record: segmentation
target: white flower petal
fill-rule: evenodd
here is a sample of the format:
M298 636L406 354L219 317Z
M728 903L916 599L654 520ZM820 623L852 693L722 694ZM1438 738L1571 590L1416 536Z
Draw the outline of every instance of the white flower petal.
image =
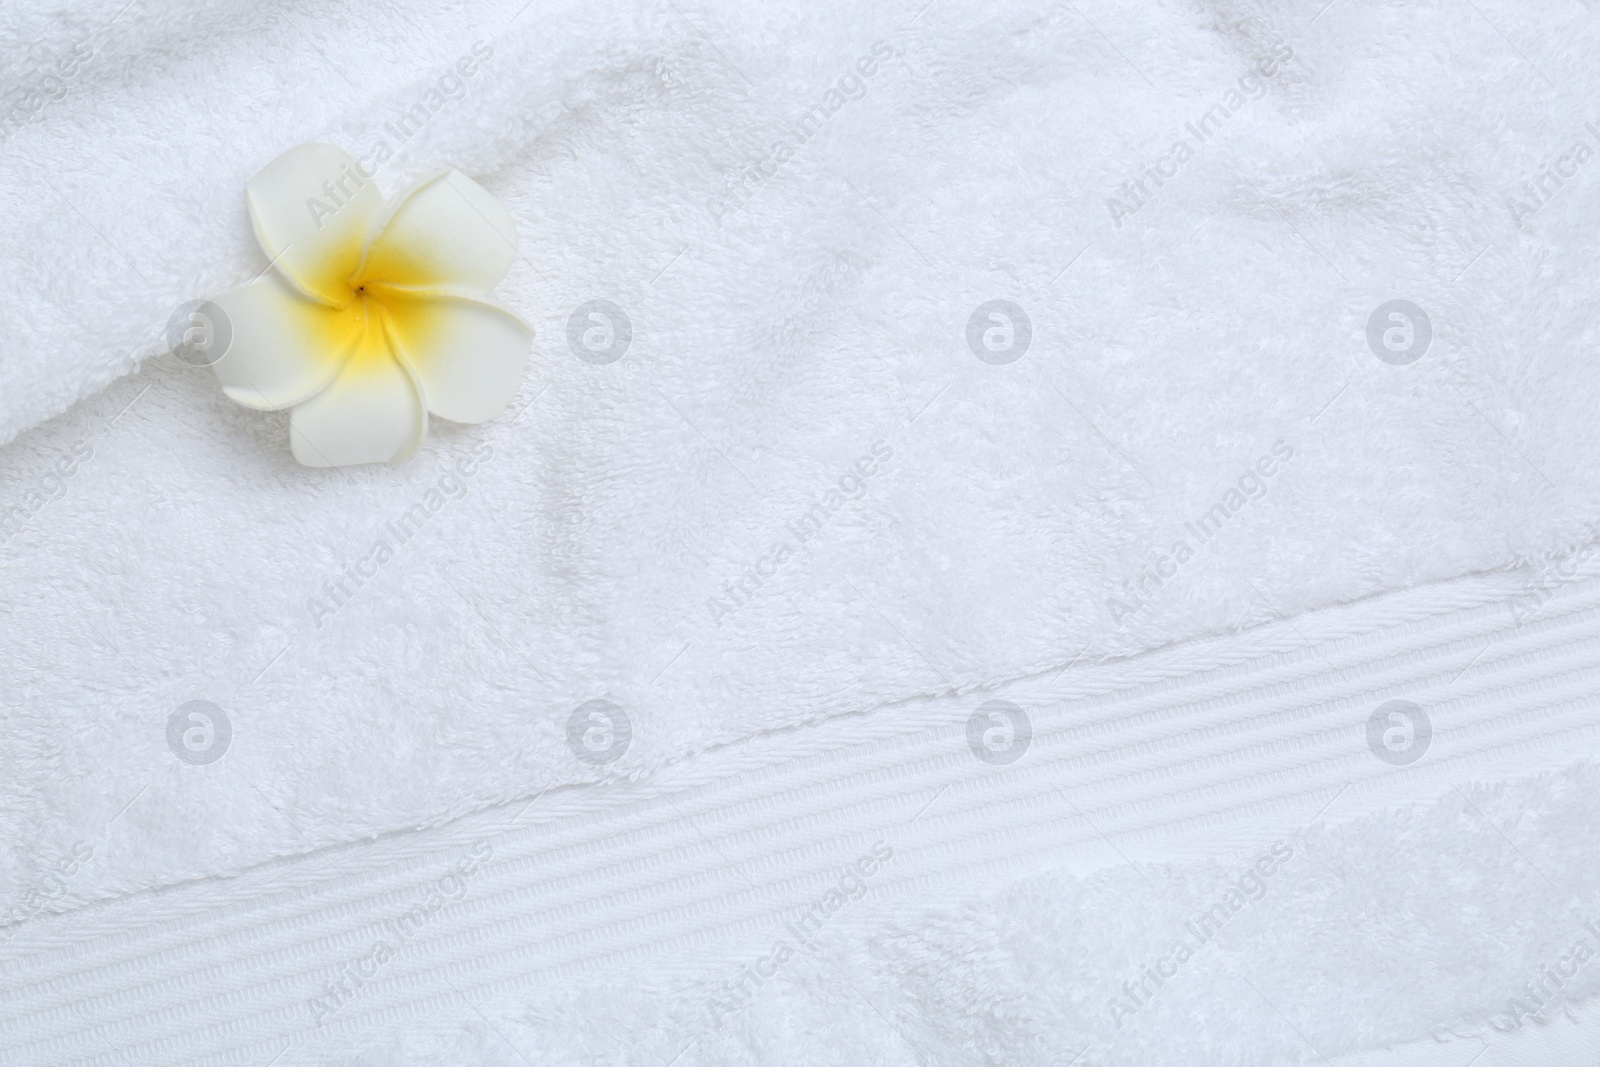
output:
M397 206L372 241L357 278L407 287L457 289L478 294L486 293L504 276L516 254L516 226L509 212L490 193L460 171L453 168L413 189Z
M293 147L265 166L246 186L246 201L259 244L277 269L305 294L334 305L347 302L350 292L348 280L360 262L367 239L382 211L382 200L374 180L364 176L355 160L336 146L312 143Z
M222 294L213 301L225 317L224 327L230 339L223 355L212 366L227 395L241 405L262 411L294 406L317 394L332 381L365 328L365 315L359 302L340 311L304 297L276 274L269 273L255 281Z
M499 414L517 393L531 353L533 331L513 313L489 301L444 294L408 294L372 286L388 312L397 354L420 381L430 414L456 422L473 424L484 422Z
M296 459L307 466L322 467L398 461L411 456L427 433L427 411L416 381L393 356L382 330L371 330L331 385L307 402L295 407L291 415L291 448Z

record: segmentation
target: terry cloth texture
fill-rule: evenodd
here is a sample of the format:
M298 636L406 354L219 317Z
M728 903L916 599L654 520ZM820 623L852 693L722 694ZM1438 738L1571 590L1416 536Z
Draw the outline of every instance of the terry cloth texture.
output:
M265 27L211 8L21 20L29 34L63 41L110 26L62 95L10 136L6 167L28 195L9 254L27 257L4 401L19 428L108 379L125 333L260 269L239 193L247 176L293 142L327 139L370 161L390 194L448 158L512 206L525 248L499 296L539 325L540 343L521 398L493 424L441 433L403 467L309 472L289 459L283 418L236 409L204 370L156 359L5 450L7 637L3 829L10 893L32 883L41 842L105 823L148 786L167 799L128 809L121 852L78 886L85 898L245 867L271 856L444 819L571 781L628 777L750 734L935 693L977 690L1394 589L1547 557L1590 538L1600 447L1584 178L1574 178L1518 229L1503 200L1584 130L1579 113L1483 21L1428 7L1350 7L1308 25L1297 11L1156 6L1120 18L1113 48L1094 12L1004 4L921 14L883 5L823 13L599 7L527 10L341 8L337 18L293 9ZM167 750L167 716L193 699L225 708L239 790L186 775ZM1398 294L1428 309L1428 351L1405 367L1376 359L1365 330L1372 311ZM631 745L611 764L574 759L568 717L593 698L627 710ZM1196 154L1117 226L1106 203L1187 135ZM608 365L577 357L605 321L572 313L596 298L614 302L632 325L626 354ZM479 40L493 54L402 144L394 132ZM1567 87L1600 77L1577 57L1587 21L1534 62ZM1025 308L1028 347L1018 329L974 312L996 298ZM30 404L30 381L76 381L67 394Z
M605 803L758 738L789 745L855 716L905 733L909 714L964 716L999 693L1027 708L1132 685L1153 655L1205 656L1334 605L1391 604L1351 633L1437 615L1467 586L1540 624L1550 592L1591 568L1600 470L1593 276L1600 26L1582 10L1341 0L1320 12L1285 3L887 4L798 9L748 4L122 5L24 5L7 16L0 43L23 60L0 76L0 317L0 588L0 913L45 936L85 906L138 909L155 888L275 868L273 862L575 793ZM245 180L286 148L309 140L346 147L392 196L447 161L475 177L513 210L523 250L496 296L538 327L534 365L507 415L478 428L440 427L402 467L309 471L290 459L285 418L235 408L207 372L160 355L170 312L263 270L241 200ZM1485 704L1480 717L1509 749L1484 780L1555 770L1553 750L1595 707L1581 643L1503 669L1553 672L1564 718L1552 726ZM1406 1036L1374 1003L1331 1014L1352 1029L1325 1053ZM1375 683L1339 711L1346 729L1403 694ZM1487 1003L1526 980L1510 969L1449 988ZM44 1041L69 1052L87 1031L69 999ZM1280 724L1254 716L1227 737L1245 747L1277 745ZM1567 810L1542 778L1521 794L1535 819ZM1378 965L1353 956L1336 979L1367 990ZM1437 861L1461 842L1417 830ZM1050 841L1037 863L1067 862L1069 841ZM1146 783L1111 751L1105 772ZM1221 845L1192 864L1243 862ZM1177 862L1182 837L1146 861Z
M1600 728L1594 649L1600 641L1600 579L1526 595L1509 583L1478 579L1083 672L1075 695L1050 701L1021 687L1004 693L1021 713L1007 739L974 742L972 699L944 698L878 715L848 717L703 753L639 782L561 790L430 830L404 833L33 920L14 929L0 968L0 1057L26 1064L231 1064L791 1063L1191 1065L1331 1062L1385 1044L1402 1051L1376 1064L1464 1063L1491 1041L1497 1058L1573 1035L1533 1036L1590 1016L1600 981L1600 894L1588 873L1599 839L1600 769L1591 758ZM1412 699L1432 732L1398 762L1372 741L1368 718L1395 692ZM76 844L60 878L84 877L115 831Z

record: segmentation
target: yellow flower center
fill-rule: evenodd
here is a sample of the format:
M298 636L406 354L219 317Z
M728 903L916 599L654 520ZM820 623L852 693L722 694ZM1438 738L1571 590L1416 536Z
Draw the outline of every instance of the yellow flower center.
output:
M429 297L426 291L387 281L392 272L403 278L421 280L432 276L430 271L412 255L401 256L390 250L377 262L369 260L341 285L335 315L319 317L320 333L316 349L346 360L347 371L362 375L384 371L395 358L397 345L414 366L441 325L439 302Z

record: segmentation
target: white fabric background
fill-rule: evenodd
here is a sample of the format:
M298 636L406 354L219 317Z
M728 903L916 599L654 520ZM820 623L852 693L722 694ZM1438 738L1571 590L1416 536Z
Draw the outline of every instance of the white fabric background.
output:
M749 735L929 694L972 691L1450 577L1543 559L1585 539L1600 478L1593 288L1595 162L1519 226L1505 200L1588 134L1597 26L1584 9L1338 1L1325 12L1278 3L848 5L832 8L543 5L350 5L257 12L244 5L22 7L6 23L4 105L22 107L60 56L89 39L95 54L0 151L4 337L0 371L0 506L26 512L0 553L7 612L0 662L0 881L14 900L73 839L105 833L103 860L73 883L68 903L244 868L275 856L442 820L574 781L633 775ZM156 356L169 311L259 271L240 192L250 174L291 144L324 139L359 154L477 40L495 49L480 71L377 176L386 193L449 161L505 200L521 227L522 256L496 294L538 327L534 364L512 413L478 429L438 426L419 457L401 467L309 472L289 459L283 418L234 408L205 373ZM1105 603L1281 439L1296 458L1126 626L1115 625ZM350 605L318 627L306 603L455 462L487 442L494 456ZM1119 230L1105 204L1281 40L1295 50L1280 76ZM707 603L771 550L793 520L879 440L894 457L747 605L716 625ZM898 54L722 226L706 205L881 39ZM200 697L229 710L233 748L205 774L172 759L162 732L171 709ZM566 715L592 697L613 699L633 716L634 742L620 762L596 769L572 758ZM1435 340L1419 363L1393 368L1366 349L1367 315L1396 296L1428 310ZM626 308L635 338L623 362L594 367L566 348L568 314L595 297ZM1033 346L1011 366L982 364L964 344L972 309L1002 297L1032 316ZM84 441L94 454L63 479L50 471Z

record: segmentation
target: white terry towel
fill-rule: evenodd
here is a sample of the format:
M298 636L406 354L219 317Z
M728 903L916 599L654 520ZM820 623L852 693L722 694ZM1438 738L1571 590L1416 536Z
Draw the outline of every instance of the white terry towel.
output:
M704 752L636 781L557 791L450 822L32 920L10 928L0 967L0 1058L25 1063L145 1062L327 1064L682 1062L1157 1064L1318 1062L1401 1042L1384 1067L1450 1067L1494 1044L1492 1063L1583 1063L1569 1055L1506 1059L1551 1044L1592 1048L1600 914L1585 860L1596 844L1594 761L1549 774L1600 737L1592 647L1600 634L1600 582L1579 581L1505 600L1510 576L1491 576L1394 596L1076 672L1077 697L1053 702L1008 689L1026 707L1010 737L976 738L961 697L849 716ZM1396 691L1415 698L1411 738L1372 737L1371 704ZM56 889L95 863L97 842L79 842L53 874Z
M7 33L32 59L9 78L1 179L8 236L0 504L4 509L0 856L12 913L69 842L104 841L67 904L244 868L280 855L430 823L581 780L629 777L751 735L932 694L975 691L1392 590L1546 558L1582 538L1599 472L1592 302L1592 27L1580 14L1523 13L1342 2L1315 17L1290 5L862 6L820 13L723 6L408 9L382 3L264 15L241 7L22 9ZM438 429L423 453L402 467L310 472L289 459L283 420L235 409L205 373L156 356L170 310L260 271L240 196L245 180L287 147L315 139L372 159L389 196L446 161L474 176L513 210L523 253L496 295L537 325L535 364L511 413L481 428ZM198 769L168 747L171 716L197 699L227 715L227 755ZM592 699L625 710L628 740L612 763L585 760L568 727ZM579 358L596 299L623 310L632 340L615 363ZM403 542L374 577L350 578L384 537ZM990 316L993 300L1022 309L1027 331ZM478 54L472 78L440 80Z

